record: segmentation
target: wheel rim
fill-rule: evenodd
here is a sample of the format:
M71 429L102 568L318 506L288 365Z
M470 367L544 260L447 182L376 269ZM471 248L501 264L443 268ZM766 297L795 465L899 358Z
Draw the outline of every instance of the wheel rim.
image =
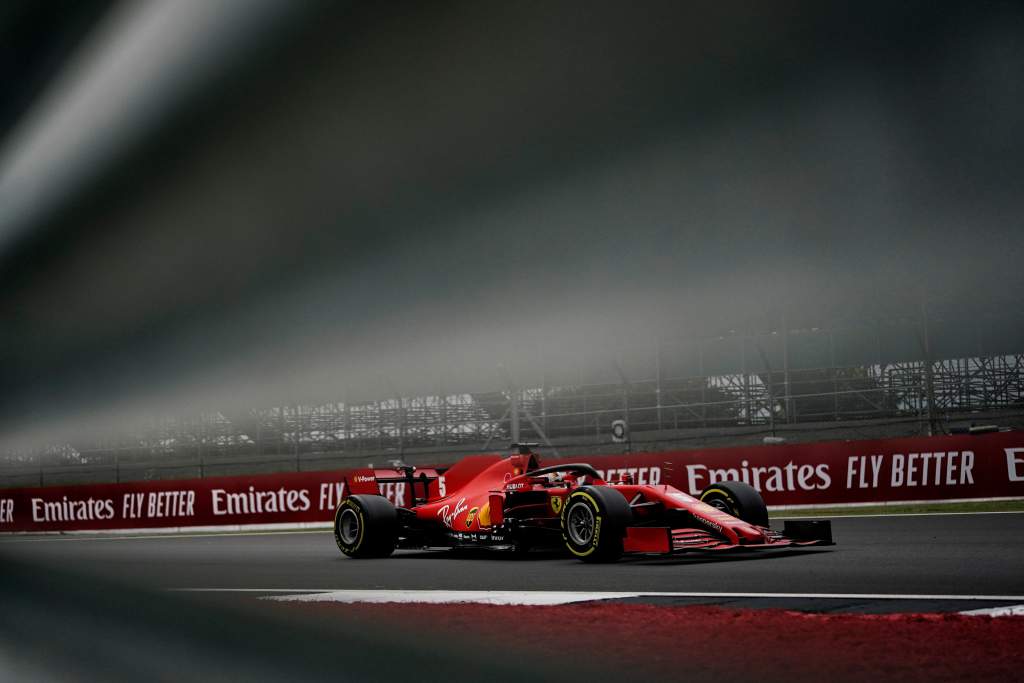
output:
M583 502L579 502L570 509L567 515L567 532L571 540L575 545L584 546L589 545L593 539L595 523L595 516L593 511L590 506Z
M355 510L347 507L340 515L338 526L339 535L343 543L347 545L351 545L355 544L359 536L360 527L359 526L359 517Z
M706 502L713 507L729 514L732 514L732 510L724 500L719 498L715 498Z

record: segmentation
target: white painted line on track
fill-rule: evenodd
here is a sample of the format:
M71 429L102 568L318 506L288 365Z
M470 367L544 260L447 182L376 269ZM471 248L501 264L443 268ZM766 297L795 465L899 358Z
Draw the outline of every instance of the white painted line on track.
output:
M275 588L168 588L167 591L174 592L213 593L301 593L324 592L332 592L337 589L311 589L307 588L301 589Z
M846 593L762 593L638 591L618 592L585 591L487 591L421 590L367 590L250 588L178 588L173 590L182 592L263 593L277 593L289 595L267 596L267 599L308 602L435 603L526 604L566 604L574 602L628 598L659 597L736 599L743 598L877 600L918 600L979 602L992 601L1024 603L1024 596L1015 595L872 594Z
M333 529L333 522L296 522L235 525L219 525L81 530L61 531L26 531L12 532L0 531L0 543L19 541L43 541L84 540L91 541L104 540L211 537L220 536L252 536L273 534L306 533ZM769 506L769 511L782 514L772 514L771 520L804 519L811 517L856 518L942 516L1024 514L1023 510L900 513L840 514L815 514L813 505L795 505L791 506ZM854 509L858 507L877 506L877 503L834 504L831 509ZM959 499L944 502L1016 501L1022 498ZM937 501L906 501L890 505L935 503Z
M333 522L316 522L315 523L205 526L140 529L86 530L55 532L0 532L0 543L54 541L94 541L177 538L195 538L229 536L255 536L315 533L333 529ZM1009 511L979 511L900 513L838 514L809 515L805 514L771 515L772 521L808 519L817 517L834 519L924 517L1024 514L1024 510ZM778 512L800 512L799 508L787 508Z
M534 606L559 605L600 600L630 598L639 594L628 592L602 592L598 593L551 591L447 591L425 590L340 590L330 592L265 596L266 600L304 602L368 603L399 603L448 604L467 603L493 605L530 605Z
M963 615L1000 617L1009 616L1024 616L1024 604L1015 605L991 608L964 611L958 612Z

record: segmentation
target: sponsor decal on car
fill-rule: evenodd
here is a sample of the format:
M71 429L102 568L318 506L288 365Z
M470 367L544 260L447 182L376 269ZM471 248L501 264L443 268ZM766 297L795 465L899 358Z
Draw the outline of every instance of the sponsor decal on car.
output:
M469 532L453 531L448 534L450 539L461 541L469 541L493 543L505 543L509 541L509 538L503 534L490 533L484 532Z
M693 516L694 519L700 522L717 532L722 533L722 526L716 522L712 520L694 515Z
M453 528L454 518L469 508L465 503L465 499L463 496L455 505L453 511L450 503L443 506L437 511L437 516L441 518L443 523L450 528Z

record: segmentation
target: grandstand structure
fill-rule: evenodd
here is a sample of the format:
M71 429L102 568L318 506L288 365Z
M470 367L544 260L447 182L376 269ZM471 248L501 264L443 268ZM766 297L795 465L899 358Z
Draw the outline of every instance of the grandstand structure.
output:
M584 365L534 368L529 382L503 371L496 387L466 387L425 395L387 395L357 402L299 403L187 415L161 415L117 433L2 453L5 484L19 485L82 480L112 480L327 468L399 459L411 462L445 462L462 453L501 450L511 441L537 441L558 455L761 442L762 438L818 439L941 433L978 420L1013 426L1024 413L1024 355L1018 335L1021 315L1003 310L973 317L970 325L953 324L963 316L922 315L827 327L786 325L753 333L731 330L712 336L652 335L651 344ZM611 428L616 420L627 423L626 436L616 439Z

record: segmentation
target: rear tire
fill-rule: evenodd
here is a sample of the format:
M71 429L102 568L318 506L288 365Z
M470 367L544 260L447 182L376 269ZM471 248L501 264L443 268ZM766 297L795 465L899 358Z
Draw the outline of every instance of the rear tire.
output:
M623 537L632 518L632 512L626 499L616 490L599 486L585 486L574 490L566 499L561 516L562 535L567 548L577 558L585 562L613 562L619 559L623 553Z
M769 521L767 509L762 497L757 490L745 483L734 481L727 481L713 484L709 486L701 493L700 500L750 524L765 527L769 527Z
M386 499L377 495L353 495L342 501L336 512L334 524L334 537L339 548L346 556L359 559L386 557L394 551L398 536L398 517L396 508Z

